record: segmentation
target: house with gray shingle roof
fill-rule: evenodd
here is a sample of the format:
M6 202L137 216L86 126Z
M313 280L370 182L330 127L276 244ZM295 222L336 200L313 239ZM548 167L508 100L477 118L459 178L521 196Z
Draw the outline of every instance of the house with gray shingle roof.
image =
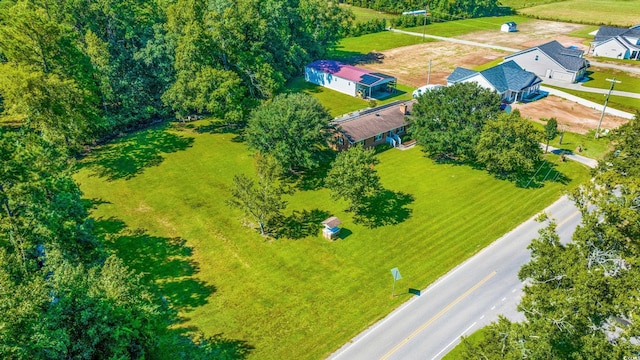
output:
M553 41L543 44L506 56L503 60L506 62L511 60L518 64L522 69L532 72L542 78L568 82L575 82L581 79L585 75L588 63L583 57L583 51L578 49L570 48L565 47L558 42L554 40Z
M524 70L513 61L506 62L479 72L459 67L447 78L448 86L460 82L474 82L483 87L491 89L500 94L501 98L504 102L509 102L520 101L538 94L540 85L542 81L536 74Z
M629 28L623 28L608 26L601 26L596 34L593 42L591 43L592 53L595 56L623 59L631 59L640 60L640 26L636 26Z

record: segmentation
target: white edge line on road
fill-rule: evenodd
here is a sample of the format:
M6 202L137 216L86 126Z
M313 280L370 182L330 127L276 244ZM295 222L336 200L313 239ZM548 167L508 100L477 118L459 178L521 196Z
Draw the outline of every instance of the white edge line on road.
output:
M431 291L441 283L453 275L461 269L473 261L482 254L488 251L492 248L500 245L503 241L520 228L526 226L531 222L536 222L536 219L541 212L548 212L552 208L564 201L568 200L568 195L562 195L560 198L543 210L520 224L469 258L441 277L422 291L420 296L425 296L427 292ZM409 306L420 297L415 296L397 308L384 318L375 323L345 344L326 359L337 359L352 346L359 342L375 331L379 327L394 317L405 308Z
M457 341L459 341L461 337L465 335L472 327L476 325L476 322L474 322L474 323L462 332L457 338L452 341L439 352L434 356L432 360L433 360L437 359L440 355L450 347Z

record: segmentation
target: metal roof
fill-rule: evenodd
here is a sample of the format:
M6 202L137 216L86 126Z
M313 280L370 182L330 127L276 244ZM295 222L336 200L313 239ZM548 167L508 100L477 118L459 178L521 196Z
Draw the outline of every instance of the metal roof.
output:
M358 83L369 87L389 82L396 81L395 77L346 64L333 60L317 60L307 65L307 67L338 77Z

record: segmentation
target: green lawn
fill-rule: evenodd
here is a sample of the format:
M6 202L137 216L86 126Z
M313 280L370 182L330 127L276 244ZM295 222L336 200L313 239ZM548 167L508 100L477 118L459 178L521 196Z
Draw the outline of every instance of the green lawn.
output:
M511 21L521 24L531 20L528 18L520 16L505 16L501 17L488 17L435 23L430 24L425 27L423 26L405 29L407 31L411 31L421 33L426 30L426 34L447 37L452 37L459 36L478 31L491 30L499 31L501 24Z
M596 88L609 89L612 83L605 79L615 79L621 82L614 84L614 90L640 93L640 76L636 75L635 76L629 73L614 69L591 67L587 73L590 80L583 83L583 86Z
M466 345L461 342L445 355L441 360L457 360L462 358L463 352ZM482 328L469 335L465 338L472 344L475 345L484 339L486 330L486 328Z
M507 6L512 6L518 9L519 14L531 16L543 19L581 23L614 25L626 27L634 25L638 23L638 10L640 7L640 0L571 0L548 2L541 4L545 1L517 0L508 0L501 2Z
M640 109L640 99L611 95L608 103L608 107L623 111L629 112L633 114ZM604 104L605 98L604 94L593 93L562 88L549 85L545 84L545 86L557 89L562 91L582 98L600 104Z
M363 55L373 51L381 52L382 51L399 47L412 45L434 41L433 39L423 39L420 37L385 31L379 33L369 34L357 37L350 37L342 39L329 53L329 57L335 59L345 59L360 55Z
M355 17L355 22L364 22L368 21L372 19L383 19L387 20L392 19L399 17L399 15L389 14L390 13L381 12L371 9L353 6L345 4L340 4L341 7L350 9L354 13Z
M267 241L254 230L244 225L240 211L225 206L234 173L253 173L253 157L237 134L203 120L183 126L164 125L127 136L92 152L81 164L75 177L87 197L94 205L92 215L96 220L96 227L106 239L107 249L120 255L130 267L144 274L180 313L183 322L175 326L201 330L207 335L221 334L230 341L242 341L254 348L251 359L318 359L326 356L351 338L410 298L408 288L424 288L458 264L554 201L566 190L589 178L587 170L575 162L560 163L555 155L549 159L564 176L549 171L550 178L538 187L523 189L468 166L436 164L424 157L418 148L402 151L393 149L381 153L378 169L387 192L383 193L386 202L370 218L369 225L355 222L352 214L344 211L347 204L331 200L328 190L317 187L323 175L309 176L299 183L299 189L289 200L289 239ZM339 216L343 223L343 238L333 243L320 237L319 222L331 215ZM396 298L390 296L392 281L388 270L394 267L402 269L403 279L396 285Z
M477 71L482 71L487 69L498 65L504 61L504 59L503 58L499 58L497 59L496 59L487 63L476 66L471 69Z
M564 132L564 136L562 138L562 144L559 143L560 139L560 134L550 141L548 145L578 154L577 153L576 149L580 146L582 150L579 154L588 157L595 159L600 160L611 150L611 145L609 139L605 136L595 140L595 131L592 131L587 134L580 134L569 132ZM535 127L544 132L544 125L536 122L532 122Z
M317 85L306 82L302 76L291 80L287 85L287 92L303 92L309 94L317 99L328 109L330 114L334 117L346 114L351 112L369 107L368 101L345 94ZM387 103L400 100L408 100L412 99L412 93L415 88L399 84L396 87L397 91L395 95L385 99L376 101L377 105L381 105Z

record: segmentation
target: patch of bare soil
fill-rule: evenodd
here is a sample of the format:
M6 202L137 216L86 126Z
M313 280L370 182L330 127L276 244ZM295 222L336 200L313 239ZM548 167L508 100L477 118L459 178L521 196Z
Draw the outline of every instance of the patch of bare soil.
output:
M601 112L595 109L590 108L571 101L554 96L549 96L540 100L531 103L523 104L513 104L513 109L519 109L523 117L542 123L541 118L548 118L555 117L560 127L564 126L565 130L576 133L585 134L591 130L596 130ZM609 115L605 115L601 127L603 129L611 129L616 128L629 120Z
M539 20L532 20L518 25L518 32L510 33L501 32L498 27L494 30L476 32L456 37L461 39L515 48L516 49L523 49L531 47L554 40L556 40L565 46L577 46L583 50L588 51L588 46L583 45L584 39L565 35L571 32L585 27L585 25Z
M444 42L430 42L426 43L392 49L382 52L385 58L365 64L360 63L359 66L372 70L392 75L398 78L398 82L416 87L427 84L429 69L429 63L431 59L431 67L430 84L446 84L446 79L457 66L469 68L495 60L507 54L503 52L467 45Z

